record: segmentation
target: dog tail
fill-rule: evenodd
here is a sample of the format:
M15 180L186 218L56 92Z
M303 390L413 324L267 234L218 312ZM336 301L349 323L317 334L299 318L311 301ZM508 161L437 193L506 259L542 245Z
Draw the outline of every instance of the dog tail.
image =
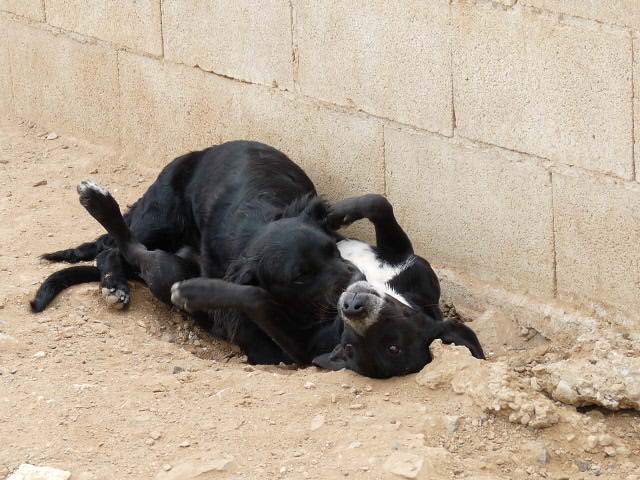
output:
M57 251L41 255L41 258L53 262L60 262L75 263L94 260L99 253L108 246L110 240L107 235L102 235L92 242L86 242L74 248Z
M56 272L51 275L41 284L36 293L34 298L30 303L32 312L37 313L43 311L52 300L61 292L65 289L71 286L100 280L100 272L96 266L73 266Z

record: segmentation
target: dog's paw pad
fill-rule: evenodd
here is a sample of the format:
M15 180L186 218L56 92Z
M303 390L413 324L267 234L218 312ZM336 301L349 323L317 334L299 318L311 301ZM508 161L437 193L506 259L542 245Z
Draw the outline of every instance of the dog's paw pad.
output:
M128 305L130 301L130 294L120 289L103 287L101 289L101 294L108 306L115 309L121 309Z
M178 307L186 311L190 311L187 305L187 299L181 296L180 287L182 282L177 282L172 285L171 290L171 302Z
M92 194L98 194L106 197L110 195L107 189L96 183L90 180L85 180L80 183L77 187L77 191L80 196L88 196Z

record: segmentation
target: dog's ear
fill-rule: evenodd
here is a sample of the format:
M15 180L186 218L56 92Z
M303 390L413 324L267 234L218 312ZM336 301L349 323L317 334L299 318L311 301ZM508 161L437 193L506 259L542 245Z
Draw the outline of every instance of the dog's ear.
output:
M299 198L290 203L277 218L289 218L300 217L322 224L326 222L330 209L329 203L323 198L310 193Z
M338 344L332 352L323 354L316 357L312 360L312 364L323 369L335 371L347 368L347 359L344 353L343 349L342 344Z
M230 265L224 279L233 283L244 285L249 285L258 286L259 284L258 276L253 262L247 259L239 258Z
M485 359L484 353L476 334L467 326L460 322L452 320L448 320L441 323L441 331L437 338L440 338L444 343L467 347L475 358Z

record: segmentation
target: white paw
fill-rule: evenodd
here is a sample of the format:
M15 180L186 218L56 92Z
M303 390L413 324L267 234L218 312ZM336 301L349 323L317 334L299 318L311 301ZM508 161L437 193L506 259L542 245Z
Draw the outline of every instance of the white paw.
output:
M85 194L90 190L104 196L109 196L108 190L96 183L90 180L84 180L77 186L77 190L80 195Z

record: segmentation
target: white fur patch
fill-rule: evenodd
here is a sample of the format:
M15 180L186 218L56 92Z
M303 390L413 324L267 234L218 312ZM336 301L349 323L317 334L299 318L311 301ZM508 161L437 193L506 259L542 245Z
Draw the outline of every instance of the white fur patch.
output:
M393 278L413 264L413 257L409 258L407 261L397 265L386 263L377 258L372 246L362 241L351 239L347 239L338 242L337 246L342 257L352 263L364 274L367 281L370 284L380 293L384 293L394 298L408 306L410 306L406 299L392 288L388 284Z
M90 180L85 180L78 185L78 191L81 193L89 189L95 191L104 196L108 196L109 194L108 190L96 183Z

